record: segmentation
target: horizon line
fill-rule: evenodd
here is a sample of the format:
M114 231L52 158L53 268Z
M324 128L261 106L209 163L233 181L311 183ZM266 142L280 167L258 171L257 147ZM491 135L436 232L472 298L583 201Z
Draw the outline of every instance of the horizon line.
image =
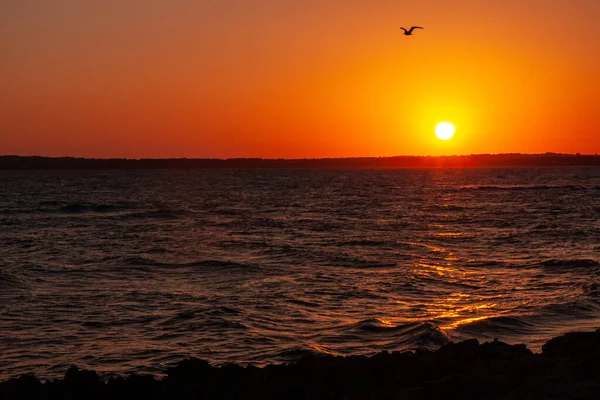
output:
M213 161L244 160L279 161L314 161L319 160L380 159L403 158L448 158L471 157L477 157L486 156L490 157L505 156L573 156L598 157L600 154L596 153L557 153L553 152L537 153L482 153L435 155L405 155L383 156L358 156L336 157L315 157L291 158L235 157L222 158L216 157L144 157L140 158L118 157L97 157L75 156L54 156L34 155L0 154L0 157L5 158L9 157L14 158L35 158L58 159L97 160L125 160L130 161L153 160L209 160Z

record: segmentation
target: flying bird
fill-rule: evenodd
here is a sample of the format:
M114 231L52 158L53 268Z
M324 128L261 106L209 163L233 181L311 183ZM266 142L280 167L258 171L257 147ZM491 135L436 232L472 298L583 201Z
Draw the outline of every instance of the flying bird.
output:
M411 36L412 35L414 30L417 29L425 29L419 26L413 26L408 30L402 27L399 28L402 29L404 31L404 35L409 36Z

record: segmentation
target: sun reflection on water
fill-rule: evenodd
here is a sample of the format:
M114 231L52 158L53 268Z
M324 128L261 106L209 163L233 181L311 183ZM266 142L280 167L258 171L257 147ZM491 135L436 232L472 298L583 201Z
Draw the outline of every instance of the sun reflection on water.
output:
M419 316L410 320L423 322L432 321L444 331L452 331L464 325L501 316L500 305L497 294L491 293L486 293L484 289L485 283L488 279L476 270L468 269L460 265L463 260L451 253L448 249L437 248L448 255L436 263L429 260L416 263L412 272L423 280L442 279L444 283L442 288L436 287L431 296L422 299L417 303L423 309ZM474 291L462 291L450 290L452 285L458 287L463 286ZM473 290L481 287L481 291ZM452 235L448 233L444 235Z
M445 330L456 329L457 327L479 321L485 320L495 316L483 316L479 317L467 318L459 320L447 325L441 326L441 328Z

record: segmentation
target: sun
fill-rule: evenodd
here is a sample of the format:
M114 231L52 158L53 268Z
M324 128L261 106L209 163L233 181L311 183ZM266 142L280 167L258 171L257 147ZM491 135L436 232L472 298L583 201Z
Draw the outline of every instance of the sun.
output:
M455 127L452 123L448 122L441 122L436 126L435 131L435 135L440 139L445 141L450 139L454 136L455 132Z

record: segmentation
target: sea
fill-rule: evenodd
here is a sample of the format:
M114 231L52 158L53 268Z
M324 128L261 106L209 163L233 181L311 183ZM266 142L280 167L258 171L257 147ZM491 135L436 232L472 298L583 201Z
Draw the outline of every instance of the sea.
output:
M351 170L212 170L0 171L0 381L28 372L48 380L62 375L72 363L104 374L159 373L186 357L202 358L217 366L229 363L261 365L292 362L310 354L351 355L438 348L449 342L473 338L525 344L536 353L547 340L568 331L594 330L600 327L600 168L540 168Z

